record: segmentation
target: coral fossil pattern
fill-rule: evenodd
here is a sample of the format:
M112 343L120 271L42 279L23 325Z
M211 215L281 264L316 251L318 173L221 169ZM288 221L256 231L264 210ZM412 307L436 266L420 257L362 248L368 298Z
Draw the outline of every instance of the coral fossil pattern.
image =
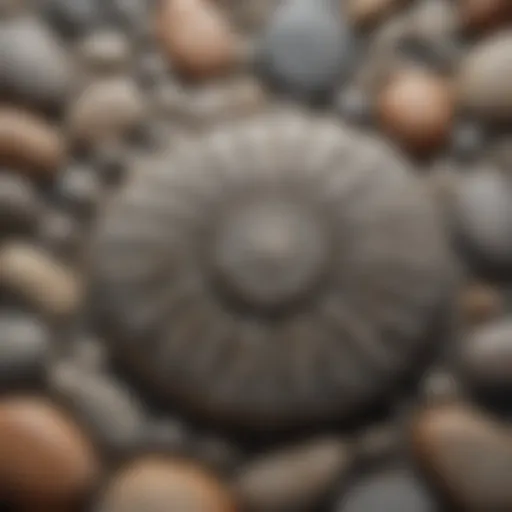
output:
M400 378L428 341L425 335L445 295L451 272L450 256L432 204L398 155L387 146L324 118L287 112L275 112L222 127L203 138L136 170L109 208L96 236L94 273L95 305L114 354L153 391L210 421L254 429L290 428L313 422L347 418L377 398Z

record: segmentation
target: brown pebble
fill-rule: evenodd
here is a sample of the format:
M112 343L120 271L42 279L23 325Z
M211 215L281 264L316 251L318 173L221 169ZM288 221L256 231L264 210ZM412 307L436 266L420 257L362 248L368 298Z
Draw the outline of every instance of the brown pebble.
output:
M379 21L404 4L404 0L348 0L348 2L342 2L342 5L346 7L347 14L349 19L354 25L361 26L367 26L372 25Z
M99 512L126 512L134 510L150 510L154 512L184 511L189 512L235 512L237 508L230 492L221 481L200 466L178 460L169 459L162 457L147 457L133 462L117 474L106 490L99 507Z
M473 325L485 322L497 316L502 311L502 299L498 291L493 287L485 283L475 282L469 284L462 289L460 300L460 304L462 311L463 317L468 323Z
M76 276L68 269L62 266L45 253L36 248L21 242L9 242L0 249L0 285L15 293L46 314L53 316L66 316L75 312L81 298L81 286Z
M157 14L156 27L156 35L160 42L163 50L177 70L191 78L204 79L225 72L234 65L237 59L239 44L233 31L212 2L204 0L164 0Z
M98 471L98 463L90 442L73 422L49 402L43 399L28 397L3 399L0 403L0 489L17 502L25 504L34 503L43 506L50 504L58 506L74 502L85 494L94 482Z
M455 504L461 506L463 510L476 511L503 511L512 509L512 437L510 432L475 410L460 405L442 407L424 411L417 417L412 429L412 447L418 461L435 484L447 494Z
M36 176L53 176L63 163L65 151L64 141L60 133L52 126L30 112L9 106L0 106L0 165L22 170L32 173Z
M459 11L463 26L468 30L479 32L493 30L511 21L512 21L512 3L508 0L458 0L459 4Z
M236 480L235 487L238 493L251 510L270 512L277 512L307 510L313 510L318 501L324 497L333 484L346 474L347 470L350 466L351 459L346 443L340 440L324 438L311 441L307 443L263 456L242 469Z
M447 140L451 130L454 113L454 103L449 83L445 79L421 70L404 70L391 79L381 92L377 105L378 115L383 129L408 150L417 153L427 153L440 148Z

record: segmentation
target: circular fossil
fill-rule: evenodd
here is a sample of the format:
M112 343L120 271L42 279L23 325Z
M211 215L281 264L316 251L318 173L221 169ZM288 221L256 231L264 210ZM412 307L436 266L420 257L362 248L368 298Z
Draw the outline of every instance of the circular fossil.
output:
M400 158L387 146L328 120L289 112L274 112L217 129L200 141L193 142L135 172L104 214L94 247L94 301L100 326L104 329L114 354L152 391L209 420L255 429L283 428L348 417L388 391L429 345L426 334L450 289L451 260L434 208Z

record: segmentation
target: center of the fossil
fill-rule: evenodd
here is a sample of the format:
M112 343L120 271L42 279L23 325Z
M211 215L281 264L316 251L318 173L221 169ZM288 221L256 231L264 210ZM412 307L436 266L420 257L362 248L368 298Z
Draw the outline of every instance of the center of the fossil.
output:
M267 308L280 307L290 302L303 298L317 282L324 269L328 253L326 236L322 225L312 213L291 202L264 201L239 207L224 220L215 240L214 251L214 264L221 281L235 297L255 307Z

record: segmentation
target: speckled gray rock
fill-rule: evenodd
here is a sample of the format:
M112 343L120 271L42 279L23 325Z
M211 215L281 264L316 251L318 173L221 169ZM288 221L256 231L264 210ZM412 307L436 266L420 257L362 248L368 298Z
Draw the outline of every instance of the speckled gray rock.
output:
M377 511L388 512L437 512L439 508L432 494L425 488L423 483L408 471L395 470L369 476L358 481L339 501L336 512L373 512Z
M276 452L272 452L250 463L241 469L236 479L235 488L241 498L251 511L272 512L315 510L321 500L327 493L334 483L345 476L351 464L351 459L347 444L336 438L320 438Z
M37 384L42 377L47 363L50 349L50 337L46 327L36 319L13 311L4 311L0 316L0 388L4 391Z
M72 363L62 363L53 368L50 382L52 392L67 405L88 429L92 437L108 452L115 455L129 452L139 444L145 424L145 415L135 396L130 395L130 392L111 376L82 369Z
M355 43L337 3L314 0L283 0L271 18L263 34L258 59L262 73L277 87L290 95L306 98L314 98L329 92L342 80L347 76L354 57Z
M79 43L78 54L84 63L91 71L99 73L111 73L123 71L128 67L131 57L131 49L130 42L126 36L120 31L110 30L105 29L95 31L90 34Z
M0 94L43 107L55 107L63 104L67 98L72 79L72 69L69 57L63 46L43 24L31 18L23 17L1 22L0 29Z
M494 169L481 168L470 172L459 181L455 193L453 209L456 236L460 239L469 255L475 257L481 264L498 269L512 269L512 181L511 177Z
M477 45L463 61L458 80L461 102L466 109L487 121L512 121L512 90L509 85L512 80L512 31L508 30L494 35Z

